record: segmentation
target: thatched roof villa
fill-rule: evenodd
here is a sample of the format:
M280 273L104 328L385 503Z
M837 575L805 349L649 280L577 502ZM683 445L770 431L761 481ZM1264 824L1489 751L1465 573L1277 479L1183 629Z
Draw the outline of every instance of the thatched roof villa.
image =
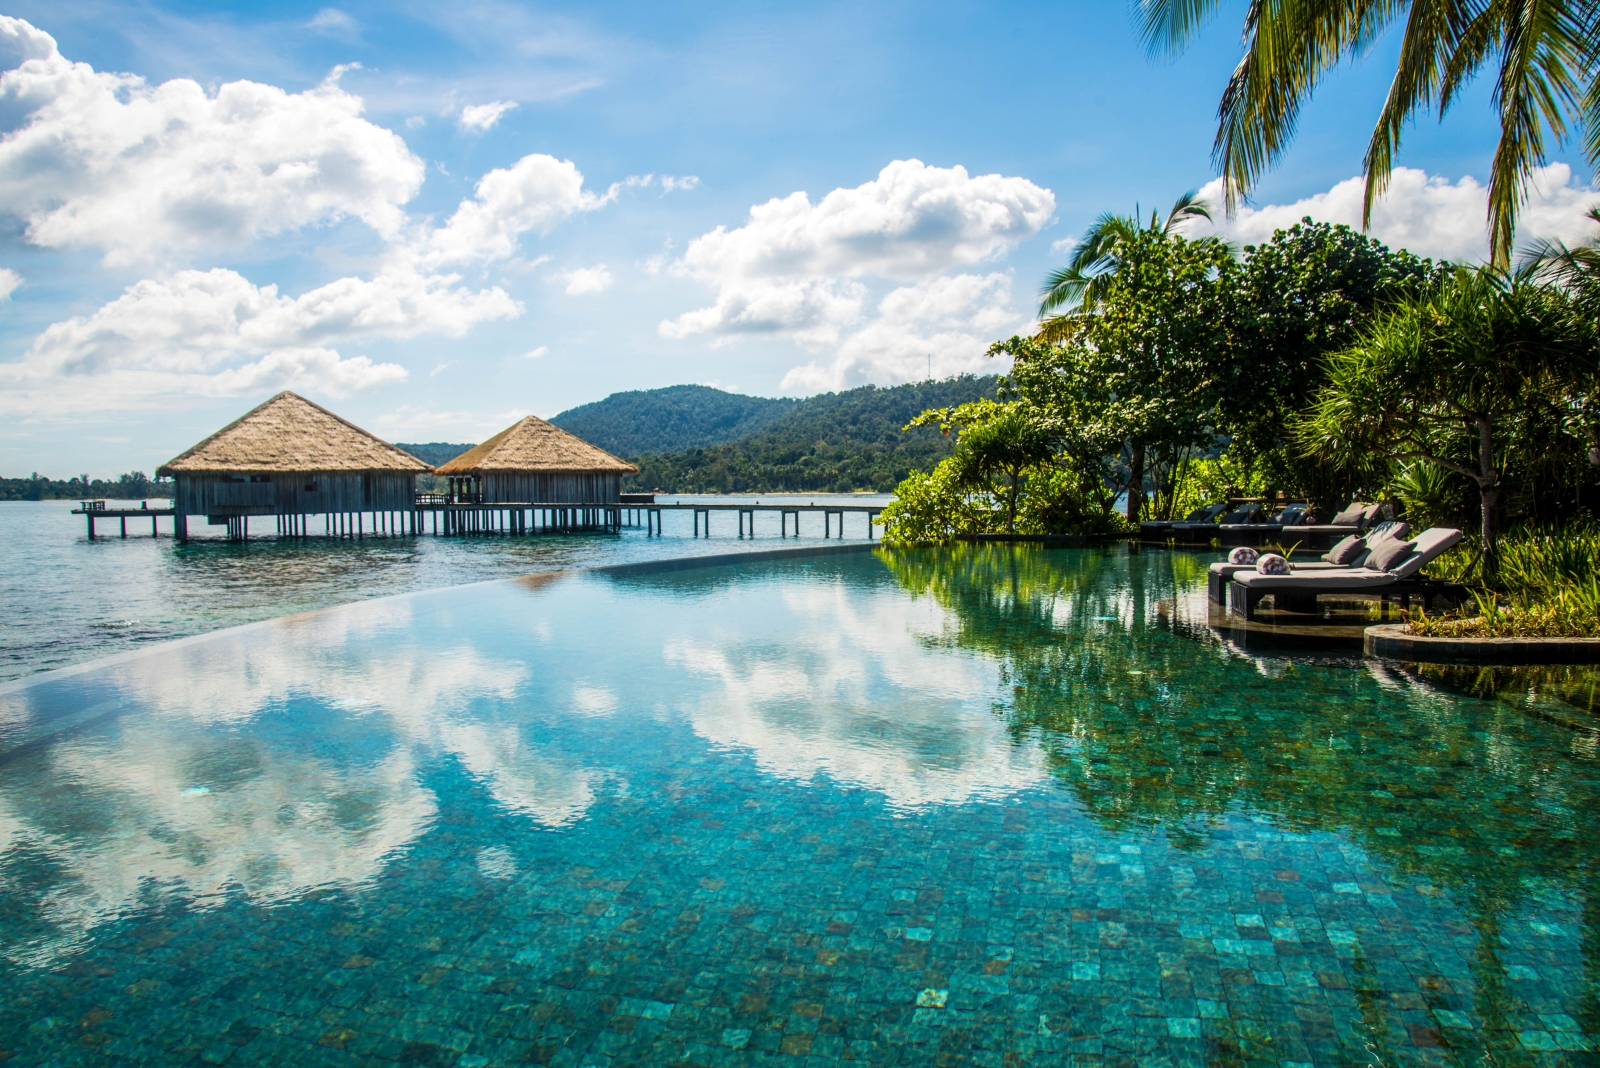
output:
M618 504L622 476L639 468L537 417L528 416L453 460L435 469L435 474L450 477L456 498L486 503Z
M330 516L330 533L340 524L331 517L414 512L417 475L429 472L429 465L293 392L285 390L160 467L157 474L174 476L180 535L187 515L206 514L214 524L228 523L231 535L242 538L248 516L302 517L320 513Z

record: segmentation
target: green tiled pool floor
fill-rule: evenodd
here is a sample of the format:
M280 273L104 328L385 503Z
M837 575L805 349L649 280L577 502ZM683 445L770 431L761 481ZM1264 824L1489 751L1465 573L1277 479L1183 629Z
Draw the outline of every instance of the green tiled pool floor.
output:
M1600 897L1594 903L1596 747L1576 674L1464 680L1350 659L1239 654L1222 635L1175 620L1170 605L1203 589L1204 556L988 549L788 562L624 578L577 577L530 589L510 582L367 604L220 636L0 695L0 1056L8 1065L371 1064L1575 1065L1593 1063L1600 975Z

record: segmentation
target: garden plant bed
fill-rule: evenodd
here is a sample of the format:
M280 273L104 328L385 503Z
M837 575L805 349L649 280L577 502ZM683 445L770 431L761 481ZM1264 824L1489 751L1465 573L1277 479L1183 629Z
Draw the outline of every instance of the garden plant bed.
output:
M1409 662L1438 663L1466 662L1512 664L1600 663L1600 638L1490 637L1481 638L1420 636L1409 633L1405 623L1372 626L1365 629L1364 648L1368 655Z

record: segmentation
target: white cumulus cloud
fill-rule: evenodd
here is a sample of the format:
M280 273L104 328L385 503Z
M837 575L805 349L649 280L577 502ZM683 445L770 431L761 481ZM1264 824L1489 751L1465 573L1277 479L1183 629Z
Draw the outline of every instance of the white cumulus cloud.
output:
M784 391L812 393L871 384L894 384L965 373L992 373L999 369L985 353L992 340L1023 330L1030 317L1011 306L1011 275L997 272L985 275L965 274L942 276L891 291L878 304L876 317L840 342L831 360L815 361L791 369L780 384Z
M8 301L13 293L23 282L23 276L16 271L6 268L0 268L0 302Z
M963 167L933 168L916 159L888 164L875 179L853 188L836 189L814 204L803 191L753 207L745 225L732 230L722 226L693 240L671 270L717 288L714 303L662 322L658 332L671 339L710 334L721 344L745 334L785 335L812 351L833 350L830 357L793 369L783 383L786 389L814 389L918 379L927 374L929 352L935 354L936 374L983 368L983 353L994 336L1026 321L1010 308L1010 275L949 272L998 259L1047 224L1056 208L1053 193L1023 178L997 175L971 176ZM906 283L883 296L868 314L875 282Z
M485 132L493 128L506 113L518 106L515 101L497 101L479 105L468 105L463 108L459 118L459 124L464 129L480 133Z
M360 356L344 357L332 346L356 338L413 336L428 331L458 336L480 321L517 316L521 308L498 287L475 292L455 285L456 276L395 271L367 280L346 277L297 297L280 296L275 286L257 286L232 270L181 271L164 280L142 280L92 314L53 324L38 336L23 361L4 367L13 389L58 388L49 392L67 406L129 405L156 393L184 392L219 396L293 386L339 396L406 378L405 368Z
M578 268L564 272L559 276L568 281L564 291L569 295L577 295L602 292L612 284L613 278L607 267L603 264L588 268Z
M1375 204L1368 233L1390 247L1462 263L1484 262L1488 255L1486 187L1468 175L1454 182L1416 168L1395 168L1387 193ZM1319 221L1360 227L1364 180L1353 176L1324 191L1288 204L1244 206L1229 220L1218 211L1214 227L1193 229L1192 233L1214 232L1240 244L1261 242L1309 216ZM1523 246L1537 239L1558 238L1572 244L1591 237L1594 226L1582 217L1586 208L1600 200L1600 193L1574 180L1570 166L1559 162L1537 170L1519 220L1518 243ZM1221 179L1205 185L1200 194L1215 206L1222 203Z
M190 79L175 79L153 87L135 75L100 72L60 56L53 38L22 20L0 16L0 60L14 62L0 77L0 210L24 221L27 240L40 246L103 249L109 262L122 263L189 250L233 245L315 224L356 216L382 235L395 235L406 219L401 206L414 196L424 179L424 165L395 133L362 119L362 100L338 87L336 73L317 88L293 94L276 87L247 81L227 83L210 93Z
M511 257L522 234L529 232L548 233L553 226L573 214L598 209L615 199L619 185L600 195L584 189L584 177L573 163L542 154L526 155L510 168L492 170L477 183L473 198L463 201L445 226L429 233L415 251L420 261L429 264L456 263Z
M889 163L876 179L857 187L835 189L814 206L802 191L752 207L747 224L731 231L722 226L690 242L679 266L689 276L720 283L732 279L870 275L909 280L993 258L1039 230L1054 212L1054 195L1026 180L996 175L970 177L964 167L936 168L914 159Z

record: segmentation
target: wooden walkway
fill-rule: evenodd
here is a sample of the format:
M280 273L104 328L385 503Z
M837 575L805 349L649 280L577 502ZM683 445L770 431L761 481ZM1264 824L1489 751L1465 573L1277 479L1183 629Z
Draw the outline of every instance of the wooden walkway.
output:
M867 540L875 538L883 505L721 503L564 503L516 502L474 503L422 499L409 511L322 514L321 530L314 533L311 514L210 517L212 525L227 525L229 540L248 541L249 519L273 521L276 536L300 538L315 536L358 539L370 537L531 535L588 532L618 532L624 527L645 527L647 536L662 536L664 512L691 512L693 537L711 537L711 512L735 512L738 538L754 537L755 515L759 512L780 514L780 537L792 537L799 538L801 513L823 513L823 538L844 538L846 514L864 516ZM98 538L97 522L118 519L121 537L128 537L128 518L151 520L151 536L159 536L158 517L170 518L174 537L187 541L187 516L178 516L174 508L111 508L103 501L84 501L72 514L85 516L89 541Z
M96 521L104 519L118 519L120 524L120 537L128 538L128 518L142 520L148 518L151 523L151 537L159 536L157 520L160 516L173 518L175 537L178 533L176 526L177 522L175 508L106 508L105 502L83 501L71 514L86 516L87 537L92 541L97 539Z
M712 512L736 512L738 519L738 537L754 537L754 517L757 512L778 512L780 517L780 537L789 537L789 517L794 519L794 537L800 537L799 521L801 512L822 512L824 520L824 537L844 537L844 516L848 513L865 515L868 540L872 539L883 506L816 504L713 504L689 502L689 503L622 505L623 511L631 513L629 526L645 525L650 536L661 535L661 516L664 511L691 511L693 515L693 533L695 537L710 537L710 516ZM833 533L833 517L838 518L837 535Z

